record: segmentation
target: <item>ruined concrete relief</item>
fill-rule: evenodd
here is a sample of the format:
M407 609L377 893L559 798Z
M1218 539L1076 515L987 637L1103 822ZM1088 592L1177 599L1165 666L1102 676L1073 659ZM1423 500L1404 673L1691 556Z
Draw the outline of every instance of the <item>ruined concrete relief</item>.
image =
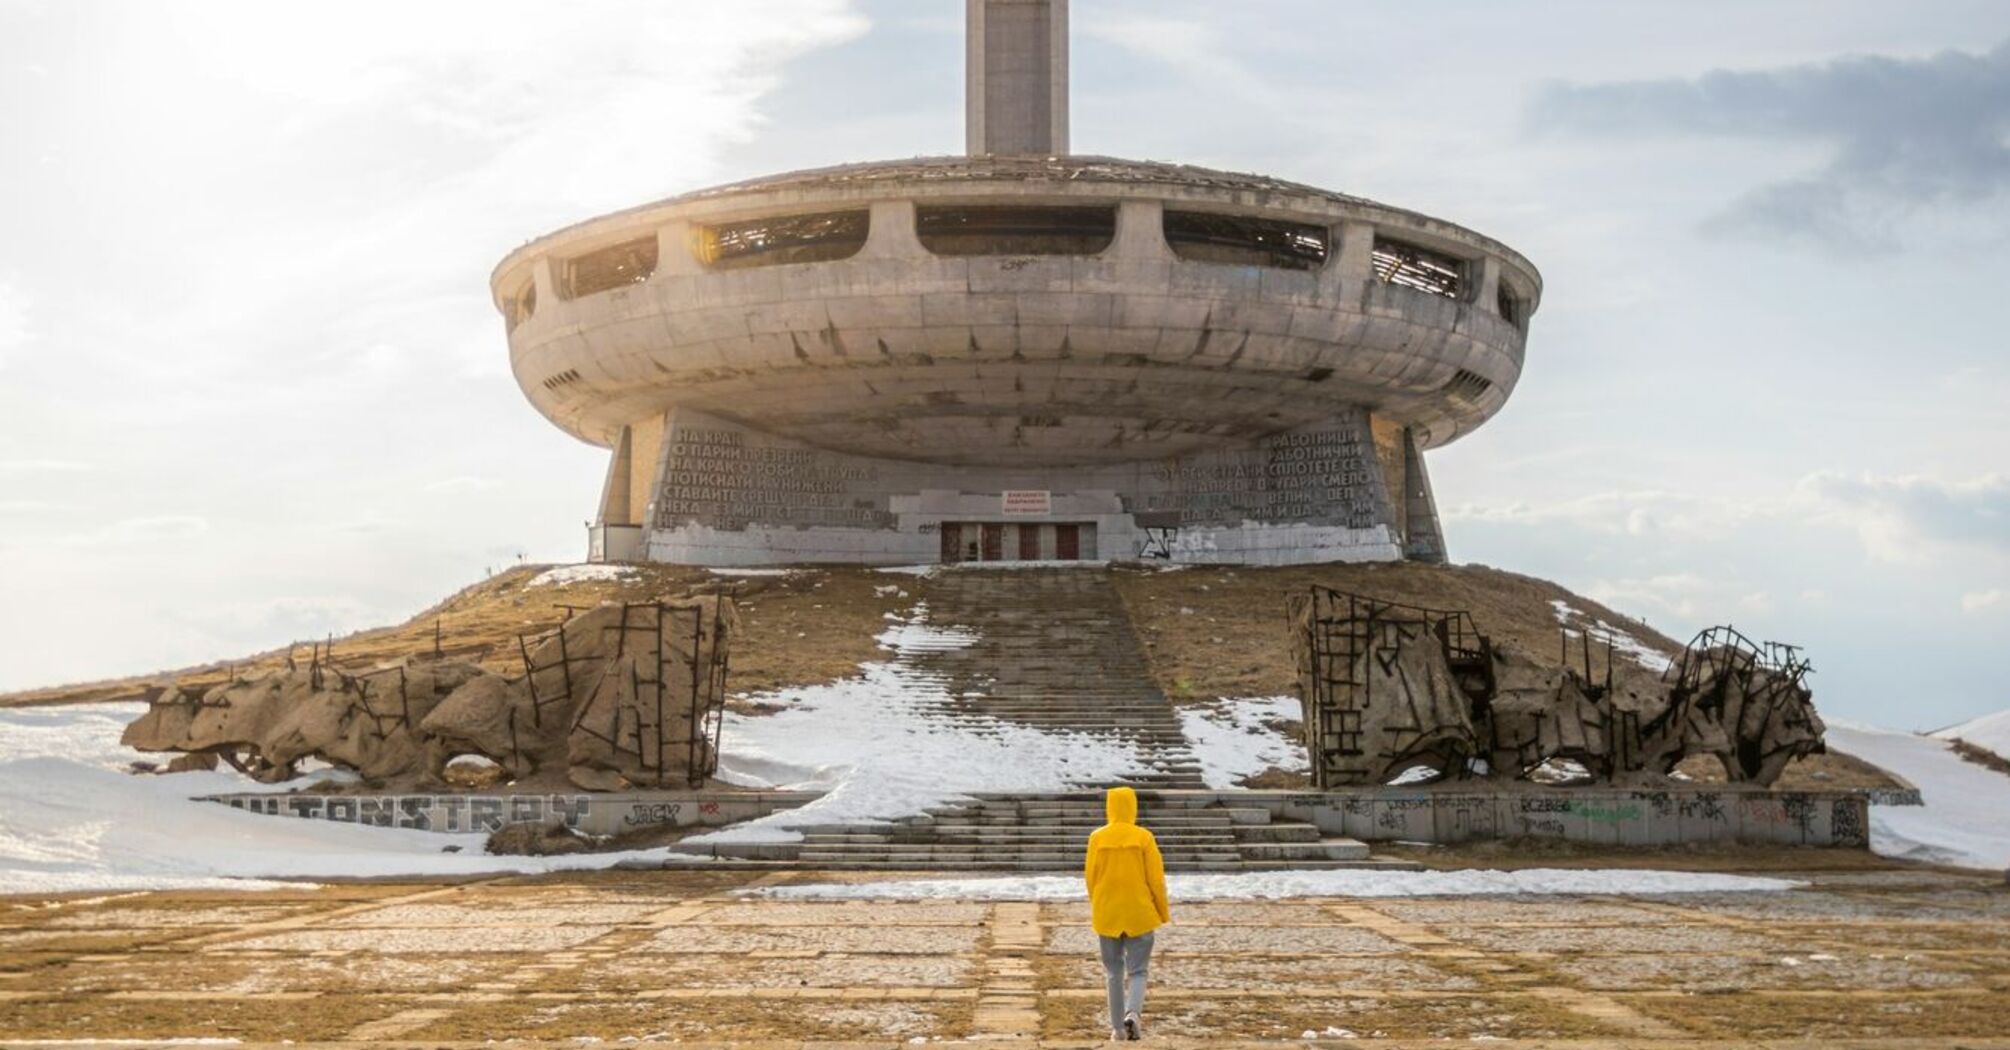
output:
M557 776L587 791L698 785L715 770L727 655L737 615L731 598L704 596L667 602L605 604L572 617L554 630L518 639L525 673L507 677L458 660L417 659L360 673L334 668L317 648L309 663L199 689L168 685L123 735L123 743L138 749L215 756L265 783L292 779L310 757L355 771L373 785L436 786L453 758L474 754L492 760L511 780Z
M1703 631L1661 675L1606 651L1603 671L1594 674L1587 641L1583 670L1544 662L1512 645L1492 643L1465 612L1419 609L1319 588L1291 599L1295 655L1314 780L1321 787L1385 784L1402 775L1423 779L1482 777L1514 781L1554 771L1557 763L1574 764L1588 781L1639 786L1662 780L1687 756L1706 754L1718 757L1731 781L1771 785L1794 757L1823 752L1823 728L1804 680L1809 666L1791 646L1752 642L1726 626Z

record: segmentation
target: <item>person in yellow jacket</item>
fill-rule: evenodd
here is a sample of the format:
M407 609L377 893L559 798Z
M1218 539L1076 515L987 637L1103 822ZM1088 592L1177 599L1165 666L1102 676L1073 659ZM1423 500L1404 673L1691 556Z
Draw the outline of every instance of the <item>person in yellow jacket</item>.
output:
M1162 857L1153 834L1137 824L1138 800L1133 788L1116 786L1106 794L1106 823L1088 837L1085 872L1093 929L1099 936L1101 961L1105 971L1113 1040L1139 1040L1139 1021L1154 930L1170 920Z

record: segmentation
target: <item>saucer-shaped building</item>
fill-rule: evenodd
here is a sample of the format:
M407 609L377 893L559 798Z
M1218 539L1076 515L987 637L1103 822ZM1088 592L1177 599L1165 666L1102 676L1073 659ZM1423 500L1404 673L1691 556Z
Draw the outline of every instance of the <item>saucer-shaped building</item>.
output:
M969 155L862 164L784 174L691 193L590 220L529 242L501 262L491 279L518 381L537 409L569 434L612 451L590 543L592 558L721 565L1131 559L1264 564L1444 557L1444 547L1422 454L1476 428L1501 408L1517 380L1541 278L1513 249L1463 227L1375 202L1273 178L1066 153L1066 0L969 0Z

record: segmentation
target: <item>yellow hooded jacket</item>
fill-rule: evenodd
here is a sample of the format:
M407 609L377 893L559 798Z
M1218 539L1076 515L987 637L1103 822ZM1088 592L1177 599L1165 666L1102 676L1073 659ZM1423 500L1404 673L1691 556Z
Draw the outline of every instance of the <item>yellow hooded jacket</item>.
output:
M1138 804L1135 792L1126 786L1110 789L1106 796L1106 824L1089 835L1084 872L1091 906L1091 925L1097 934L1105 937L1140 936L1170 920L1162 857L1152 833L1136 824Z

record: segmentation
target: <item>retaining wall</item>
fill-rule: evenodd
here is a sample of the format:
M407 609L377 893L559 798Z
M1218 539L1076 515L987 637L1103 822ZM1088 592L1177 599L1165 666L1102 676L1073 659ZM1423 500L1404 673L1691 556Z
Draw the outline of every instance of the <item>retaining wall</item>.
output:
M1480 790L1449 787L1356 789L1332 792L1219 791L1143 792L1142 821L1149 827L1153 799L1177 795L1246 810L1266 809L1276 818L1313 823L1328 835L1360 839L1448 844L1475 840L1530 838L1642 847L1711 842L1850 848L1868 848L1868 796L1855 792L1790 792L1731 787L1675 790L1569 789ZM212 796L209 800L257 813L456 833L484 834L508 824L558 822L590 834L608 835L650 826L724 825L799 806L820 796L814 792L636 792L632 793L469 795L463 794L357 795L252 793ZM1041 795L1028 797L1095 797L1090 795Z
M347 795L300 793L248 793L211 796L204 799L261 814L453 833L486 834L512 823L560 823L587 834L608 835L654 826L717 826L743 821L804 804L820 796L819 792L635 792L599 794L447 794Z
M1705 842L1868 848L1868 798L1847 792L1791 792L1739 788L1664 790L1583 789L1479 791L1469 789L1407 790L1390 788L1271 796L1262 803L1277 816L1314 823L1325 833L1372 841L1408 841L1446 844L1485 839L1537 838L1620 846L1655 846Z

